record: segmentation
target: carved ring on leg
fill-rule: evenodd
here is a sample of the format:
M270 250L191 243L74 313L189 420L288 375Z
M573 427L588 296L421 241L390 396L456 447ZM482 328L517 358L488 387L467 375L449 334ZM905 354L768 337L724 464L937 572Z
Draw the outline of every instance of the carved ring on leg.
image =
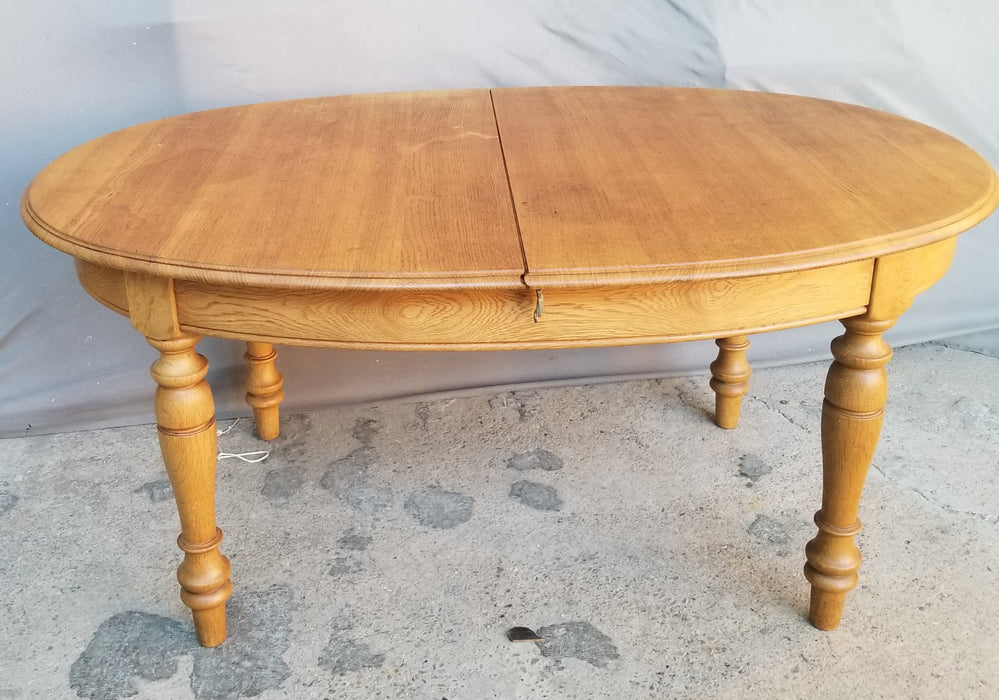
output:
M182 586L180 595L182 602L191 609L199 641L204 646L216 646L225 640L225 603L232 593L229 560L220 554L218 548L222 538L222 531L216 527L216 536L208 542L197 544L188 543L181 534L177 541L178 546L185 554L184 560L178 569L177 577ZM215 644L213 635L221 624L221 635ZM220 588L218 581L220 576L225 576Z

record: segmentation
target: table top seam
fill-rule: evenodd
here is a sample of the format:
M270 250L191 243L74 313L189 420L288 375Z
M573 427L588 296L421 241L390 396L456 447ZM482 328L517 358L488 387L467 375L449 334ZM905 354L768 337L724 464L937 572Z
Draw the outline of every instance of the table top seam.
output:
M489 90L490 103L504 170L504 174L515 224L517 229L518 242L522 258L523 270L521 281L525 287L529 287L525 277L531 273L523 238L518 209L516 204L505 151L502 132L496 112L496 108L492 89Z

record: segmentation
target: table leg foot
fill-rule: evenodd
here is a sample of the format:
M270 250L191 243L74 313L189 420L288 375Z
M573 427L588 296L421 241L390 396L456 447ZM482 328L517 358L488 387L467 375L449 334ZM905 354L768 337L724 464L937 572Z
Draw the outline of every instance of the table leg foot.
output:
M719 339L715 341L719 349L718 357L710 366L712 377L709 384L716 395L715 422L720 428L731 429L737 427L740 417L742 397L749 389L749 378L751 374L751 368L746 359L746 351L750 344L746 335Z
M246 384L247 391L246 401L253 410L255 426L259 437L265 440L276 439L280 433L279 406L284 396L282 388L283 380L275 365L277 354L270 343L248 342L244 357L248 364L249 371Z
M225 604L232 591L229 560L218 550L223 535L216 525L215 510L215 484L217 449L213 398L205 377L208 370L208 362L194 350L200 337L185 335L167 340L147 339L161 354L151 367L151 373L158 385L155 406L161 452L177 506L182 531L177 543L185 555L177 573L182 601L193 610L198 641L205 646L218 646L226 637Z
M208 542L197 544L188 543L182 535L178 540L178 545L185 553L185 558L178 570L178 579L181 584L181 599L192 611L197 639L202 646L211 647L220 645L226 639L226 620L225 603L232 591L229 560L219 552L218 546L222 539L222 531L216 528L216 537Z
M861 316L843 320L846 332L831 343L834 359L827 376L822 414L823 491L821 508L814 517L819 533L806 547L805 575L812 586L809 619L815 627L825 630L835 629L839 624L846 594L856 586L861 557L854 538L861 528L858 512L863 486L880 434L887 391L886 365L893 353L881 334L893 325L894 320L874 320Z
M192 610L193 618L198 642L201 646L209 648L219 646L225 641L227 632L226 625L226 616L225 605L211 609L205 610ZM231 584L229 590L231 594Z
M830 631L836 629L840 622L846 597L846 593L837 594L824 592L813 587L810 597L809 614L809 621L816 628L823 631Z

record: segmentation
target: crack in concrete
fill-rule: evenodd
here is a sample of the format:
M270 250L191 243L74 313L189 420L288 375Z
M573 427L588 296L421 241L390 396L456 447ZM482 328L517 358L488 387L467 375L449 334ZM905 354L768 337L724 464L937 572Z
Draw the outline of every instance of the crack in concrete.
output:
M677 383L674 387L676 397L682 406L708 418L713 419L714 415L714 395L712 394L707 400L707 405L702 397L703 393L702 388L696 380L690 379L686 381Z
M767 400L757 396L747 394L745 398L763 405L769 411L777 414L783 418L792 425L809 434L815 434L814 427L802 424L794 417L786 413L779 408L774 406Z
M971 353L997 360L999 360L999 356L996 355L990 352L973 349L950 344L944 341L931 341L929 344L935 345L958 351Z
M916 487L910 485L900 484L904 487L921 497L929 504L946 512L956 515L973 517L986 523L991 525L995 525L999 524L999 514L991 514L970 510L960 510L944 503L939 502L932 498Z
M984 513L972 510L960 510L939 501L924 493L920 488L903 482L899 479L889 474L876 463L872 463L871 468L886 480L895 484L917 495L930 505L951 514L962 516L969 516L991 525L999 525L999 514Z
M703 409L703 407L690 393L696 389L689 380L688 382L677 383L674 388L677 398L684 407L699 409Z
M941 503L931 498L914 486L910 486L906 484L901 485L908 489L931 505L942 510L955 515L963 515L970 516L990 525L999 525L999 514L985 513L981 513L976 510L959 510L945 503Z

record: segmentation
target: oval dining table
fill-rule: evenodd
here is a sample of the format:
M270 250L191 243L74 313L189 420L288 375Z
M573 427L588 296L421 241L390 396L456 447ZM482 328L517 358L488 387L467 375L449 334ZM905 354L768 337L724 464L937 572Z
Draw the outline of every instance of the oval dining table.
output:
M159 354L151 367L160 445L181 519L179 584L201 644L214 647L226 639L225 604L233 588L215 517L216 427L206 359L194 349L203 334L247 342L247 397L261 438L276 438L282 389L273 344L390 350L480 350L609 346L715 338L720 352L710 368L718 426L735 428L750 375L748 335L840 319L846 331L833 341L821 419L823 487L815 537L806 546L805 576L811 585L809 620L821 630L838 626L846 594L857 584L860 497L882 424L890 348L881 335L949 267L958 234L986 218L999 200L995 172L973 149L931 127L877 110L819 99L729 90L639 87L550 87L352 95L248 105L170 117L99 137L57 158L34 179L23 196L22 218L38 238L75 258L79 281L94 298L128 318Z

